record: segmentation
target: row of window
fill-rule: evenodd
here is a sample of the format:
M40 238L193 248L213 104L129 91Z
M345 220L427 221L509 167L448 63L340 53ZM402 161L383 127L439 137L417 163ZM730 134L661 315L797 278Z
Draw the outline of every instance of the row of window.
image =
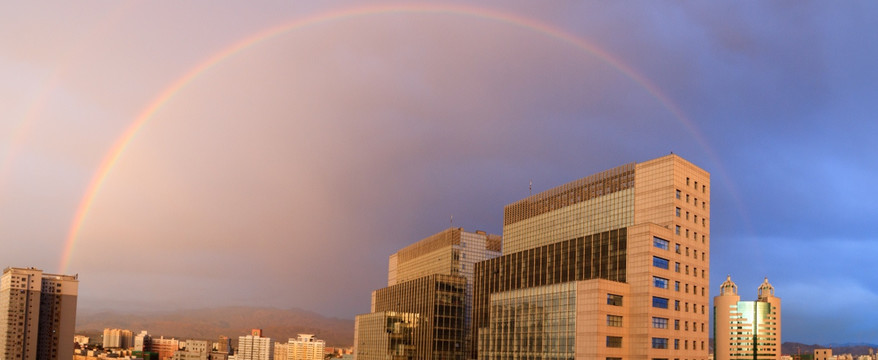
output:
M669 307L670 299L657 296L652 296L652 307L664 309L668 309ZM680 300L674 300L674 311L680 311L681 307L681 303ZM690 303L685 301L683 308L685 312L690 312ZM698 312L698 305L693 303L691 307L691 312L696 313ZM701 304L701 314L705 314L705 306Z
M652 327L659 329L668 329L669 323L669 319L661 317L652 317ZM699 327L697 322L693 321L691 327L691 331L695 332L699 332ZM675 318L673 330L680 330L680 320ZM690 331L690 321L684 321L683 331ZM705 333L705 324L701 322L700 331Z
M669 289L670 280L657 276L653 276L653 281L654 287L664 289ZM667 264L662 261L668 261L659 257L654 257L654 266L667 269ZM674 291L679 292L681 291L681 283L678 281L674 281ZM698 293L698 286L693 284L691 287L692 291L691 293L697 295ZM683 284L684 292L688 294L690 291L690 284ZM701 287L701 295L706 297L706 292L705 287Z
M702 193L706 193L706 185L702 185L701 189ZM696 190L697 191L699 187L698 186L698 181L694 181L694 187ZM690 179L688 176L686 179L686 185L689 186L690 184Z
M669 338L652 338L652 349L668 349L669 341L668 343ZM690 346L690 340L684 340L683 350L688 350ZM680 339L674 339L674 349L680 349ZM691 340L691 346L692 350L696 350L697 345L697 341ZM704 341L701 341L701 350L705 349Z
M653 266L659 268L669 270L670 262L669 260L657 256L653 256ZM674 262L674 270L677 274L681 272L681 262ZM692 275L698 278L699 274L697 267L693 267ZM684 268L686 275L690 275L690 266L686 264ZM703 268L701 271L701 277L706 279L706 272Z

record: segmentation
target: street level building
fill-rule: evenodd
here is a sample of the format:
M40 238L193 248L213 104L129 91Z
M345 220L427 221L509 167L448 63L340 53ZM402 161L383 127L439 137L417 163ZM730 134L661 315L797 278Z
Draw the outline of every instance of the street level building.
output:
M503 256L476 263L472 330L477 344L470 349L469 357L485 360L564 359L648 360L653 359L708 360L708 310L710 219L710 174L674 154L641 163L629 163L528 197L504 207Z
M781 299L775 296L773 287L767 279L757 288L757 301L741 301L737 289L737 285L731 280L729 276L721 286L720 295L714 298L715 360L779 360L781 356ZM815 352L815 360L821 355L827 354Z
M10 267L5 269L0 277L0 360L51 360L60 359L67 360L73 358L73 347L71 342L74 337L74 333L78 287L78 276L47 274L36 268L18 268Z

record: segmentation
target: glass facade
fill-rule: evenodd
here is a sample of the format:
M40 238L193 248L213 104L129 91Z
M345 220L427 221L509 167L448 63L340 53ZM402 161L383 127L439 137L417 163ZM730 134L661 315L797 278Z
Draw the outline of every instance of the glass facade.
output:
M490 323L479 333L479 358L490 360L526 360L531 359L554 360L572 360L575 355L576 289L575 281L553 285L533 287L491 294L490 299Z
M627 238L627 229L622 228L551 244L495 258L476 264L472 332L475 339L481 339L478 334L481 328L488 326L490 313L489 307L493 294L516 290L598 278L621 282L625 282ZM474 359L478 354L472 353Z
M634 206L635 164L632 163L589 176L529 197L506 206L504 210L504 254L509 254L589 234L599 233L632 225L634 220Z
M425 360L440 359L463 360L465 352L464 304L466 279L460 276L432 275L374 291L374 314L388 311L413 314L420 321L411 327L411 352L410 360Z
M366 314L357 316L356 343L358 360L405 360L414 359L416 354L413 334L417 328L425 325L418 314L388 311Z

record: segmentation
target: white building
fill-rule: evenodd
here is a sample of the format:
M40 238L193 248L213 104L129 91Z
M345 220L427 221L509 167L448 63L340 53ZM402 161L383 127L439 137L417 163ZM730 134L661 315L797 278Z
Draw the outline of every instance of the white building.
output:
M314 334L298 334L298 339L290 339L288 343L288 355L287 360L322 360L324 356L325 341L314 338Z
M254 332L254 334L245 336L240 336L238 342L238 347L235 358L237 360L273 360L273 345L270 338L261 336Z

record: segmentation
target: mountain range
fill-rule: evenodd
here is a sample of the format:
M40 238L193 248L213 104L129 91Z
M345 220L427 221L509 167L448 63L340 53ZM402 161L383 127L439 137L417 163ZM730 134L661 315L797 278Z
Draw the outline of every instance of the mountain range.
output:
M77 314L76 333L93 336L101 334L104 328L116 328L130 330L136 334L145 329L154 337L164 336L164 338L217 340L220 335L225 335L236 341L238 336L248 335L253 328L263 329L263 335L277 341L285 342L288 338L296 338L299 333L314 334L316 338L324 340L327 347L349 347L353 345L354 320L325 317L316 313L295 308L287 309L235 306L226 307L156 312L126 313L112 311L92 312L81 312Z

